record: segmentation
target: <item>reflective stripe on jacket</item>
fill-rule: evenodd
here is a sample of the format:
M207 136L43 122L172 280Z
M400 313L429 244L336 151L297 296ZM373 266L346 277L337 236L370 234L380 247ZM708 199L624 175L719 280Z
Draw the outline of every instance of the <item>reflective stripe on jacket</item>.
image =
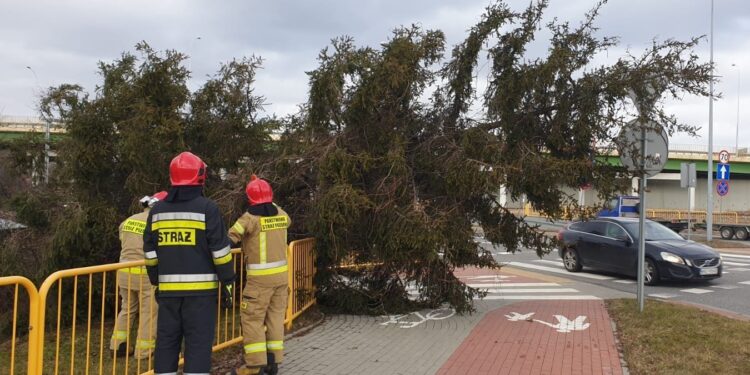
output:
M291 224L291 220L286 212L277 206L278 212L275 216L256 216L247 212L242 215L229 230L229 236L233 243L241 242L245 260L247 276L260 280L269 285L280 285L288 282L288 268L286 256L287 244L287 229Z
M160 296L212 295L217 293L220 281L225 282L231 281L235 278L229 242L224 223L217 206L214 202L200 195L188 200L160 201L154 206L149 214L144 232L145 258L151 283L159 287Z

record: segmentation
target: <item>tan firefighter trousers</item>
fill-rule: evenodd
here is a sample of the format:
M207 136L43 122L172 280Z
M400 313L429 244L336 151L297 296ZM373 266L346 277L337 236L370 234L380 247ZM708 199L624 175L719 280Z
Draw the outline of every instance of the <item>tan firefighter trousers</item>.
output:
M154 299L154 289L145 273L139 274L141 267L132 267L130 272L122 270L117 272L118 283L122 304L116 322L110 344L110 350L116 350L121 343L128 342L130 329L134 327L135 318L138 317L138 330L135 345L134 358L139 359L145 359L151 356L155 346L156 318L158 307Z
M266 365L267 361L267 353L274 354L276 363L281 363L283 359L283 353L284 321L288 295L288 287L286 283L276 286L261 286L249 279L243 293L241 304L241 319L244 344L245 361L247 366L254 367Z

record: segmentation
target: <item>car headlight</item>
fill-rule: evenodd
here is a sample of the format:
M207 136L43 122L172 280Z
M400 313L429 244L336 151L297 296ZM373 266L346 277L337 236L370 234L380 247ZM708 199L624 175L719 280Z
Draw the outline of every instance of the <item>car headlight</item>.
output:
M685 264L685 262L682 257L676 255L668 252L661 252L660 254L663 260L673 263L681 264Z

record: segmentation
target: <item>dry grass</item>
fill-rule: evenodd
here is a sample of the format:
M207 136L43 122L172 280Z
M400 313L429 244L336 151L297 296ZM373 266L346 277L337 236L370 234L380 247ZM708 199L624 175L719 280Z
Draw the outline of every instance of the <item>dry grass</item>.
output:
M737 320L700 310L696 308L657 301L648 300L643 313L638 313L635 301L630 299L608 301L608 310L616 323L619 336L631 374L704 374L709 375L750 374L750 322Z

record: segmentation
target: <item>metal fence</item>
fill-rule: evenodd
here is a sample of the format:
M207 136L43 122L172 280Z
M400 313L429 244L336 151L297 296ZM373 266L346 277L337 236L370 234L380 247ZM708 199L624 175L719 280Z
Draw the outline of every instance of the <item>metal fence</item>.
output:
M314 259L314 252L315 238L309 238L301 240L290 242L287 258L292 266L289 274L289 284L290 292L286 315L285 324L287 330L291 329L293 320L296 318L315 303L315 292L313 280L316 270Z
M30 355L29 347L36 347L36 331L38 327L32 324L38 321L37 316L39 309L39 296L36 288L29 279L19 276L0 277L0 291L3 299L8 298L0 306L4 307L0 314L0 320L3 324L0 329L0 373L14 374L17 370L25 365L27 369L26 374L32 374L35 370L35 363ZM25 290L26 298L20 298L21 289Z
M649 218L660 218L670 220L686 220L690 217L691 222L705 222L707 217L707 211L695 211L679 210L647 209L646 213ZM714 223L736 224L748 219L736 212L731 212L715 212L712 214Z
M690 211L689 215L687 210L657 209L646 209L646 216L649 218L656 218L670 220L687 220L690 215L691 222L705 222L707 215L707 211ZM737 212L729 211L723 212L713 212L713 222L719 224L733 224L750 222L750 217L741 214ZM528 203L523 209L514 209L510 211L519 216L544 217L541 213L533 209ZM567 217L576 213L567 208L563 212L563 217Z
M143 281L144 261L135 261L64 270L53 273L42 283L39 292L29 280L18 276L0 278L0 288L13 287L13 302L7 318L4 310L0 322L9 322L9 339L0 341L0 374L15 374L23 357L27 357L27 374L59 373L74 374L150 374L153 362L151 355L138 359L134 358L128 349L120 359L114 356L110 343L114 335L115 319L122 309L127 310L125 331L120 339L131 349L134 345L134 320L126 306L149 304L151 312L156 309L153 297L147 301L131 301L132 292L121 296L124 286L141 288ZM290 290L285 326L290 329L293 320L315 303L313 279L315 272L313 238L290 242L287 251ZM216 351L242 342L239 303L235 303L231 309L224 309L217 303L218 316L215 340L212 350ZM238 274L235 300L239 301L246 280L242 254L239 249L233 249L233 263ZM19 303L19 287L25 288L29 297L29 304ZM20 326L20 317L26 317L29 325L28 330ZM157 322L153 321L147 329L153 333Z

